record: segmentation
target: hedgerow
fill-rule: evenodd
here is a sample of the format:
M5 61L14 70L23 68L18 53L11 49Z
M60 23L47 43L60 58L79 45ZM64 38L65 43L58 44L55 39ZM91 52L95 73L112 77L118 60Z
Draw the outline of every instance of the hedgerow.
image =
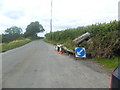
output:
M56 42L57 43L61 43L65 45L67 47L74 50L75 46L72 41L79 36L87 32L88 32L91 34L91 38L90 43L89 45L86 41L81 44L81 46L85 46L83 47L87 48L87 52L93 53L91 54L95 57L105 57L110 58L116 56L120 56L119 52L120 50L120 29L119 24L120 22L115 20L108 23L99 23L86 26L80 26L76 28L72 28L64 30L48 33L45 36L47 40Z

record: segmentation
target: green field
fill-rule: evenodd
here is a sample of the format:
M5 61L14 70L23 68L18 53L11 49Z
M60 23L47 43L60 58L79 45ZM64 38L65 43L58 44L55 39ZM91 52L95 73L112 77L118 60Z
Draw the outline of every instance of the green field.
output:
M1 43L0 46L1 50L0 48L0 52L4 52L17 47L24 45L32 41L31 39L24 39L22 40L17 40L7 43Z

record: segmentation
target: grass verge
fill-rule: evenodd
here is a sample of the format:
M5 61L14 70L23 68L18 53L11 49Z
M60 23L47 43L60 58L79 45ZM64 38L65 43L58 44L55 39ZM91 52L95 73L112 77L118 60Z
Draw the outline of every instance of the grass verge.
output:
M120 57L116 57L114 58L109 59L105 58L100 58L96 59L96 63L97 62L102 65L107 69L111 71L113 71L118 65L119 63L120 65Z
M54 45L58 44L56 42L45 39L44 40L46 42Z
M4 52L17 47L24 45L32 41L31 39L24 39L22 40L16 40L8 43L4 43L0 44L0 47L2 47L2 49L0 49L0 52Z
M74 43L70 40L69 40L64 43L57 42L46 39L44 39L45 42L55 45L58 43L62 44L69 49L70 49L74 50L75 48L75 47Z

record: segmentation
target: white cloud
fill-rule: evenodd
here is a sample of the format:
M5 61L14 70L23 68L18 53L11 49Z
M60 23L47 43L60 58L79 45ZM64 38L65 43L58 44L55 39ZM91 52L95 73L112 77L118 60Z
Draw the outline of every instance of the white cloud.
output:
M101 22L108 22L112 20L118 19L118 1L120 0L53 0L53 31L60 30L68 28L73 28L79 26L87 25L96 23ZM11 27L12 26L16 26L21 27L25 32L25 29L30 22L37 21L38 21L42 24L46 31L47 32L49 32L50 28L50 10L51 0L0 0L0 30L3 30L1 32L7 28Z

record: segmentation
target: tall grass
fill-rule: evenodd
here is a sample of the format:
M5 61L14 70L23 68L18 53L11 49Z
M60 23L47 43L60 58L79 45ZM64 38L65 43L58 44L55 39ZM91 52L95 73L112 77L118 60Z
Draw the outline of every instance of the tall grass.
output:
M0 52L4 52L17 47L24 45L32 41L31 39L24 39L22 40L17 40L7 43L2 43L1 42L0 47L2 47L2 49L0 49Z

